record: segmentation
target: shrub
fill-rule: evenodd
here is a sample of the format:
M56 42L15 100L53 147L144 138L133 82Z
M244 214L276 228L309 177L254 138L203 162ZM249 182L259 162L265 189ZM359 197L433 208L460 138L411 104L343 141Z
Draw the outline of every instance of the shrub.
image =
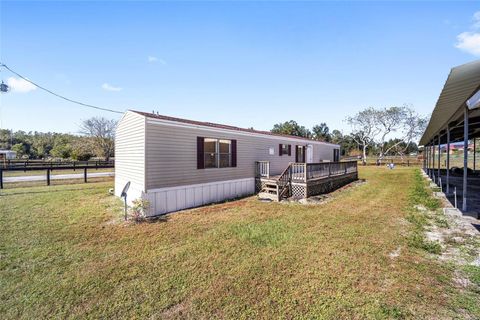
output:
M150 202L147 200L142 198L138 198L138 199L133 200L130 209L130 215L132 219L136 222L139 222L144 221L147 215L148 209L150 206Z

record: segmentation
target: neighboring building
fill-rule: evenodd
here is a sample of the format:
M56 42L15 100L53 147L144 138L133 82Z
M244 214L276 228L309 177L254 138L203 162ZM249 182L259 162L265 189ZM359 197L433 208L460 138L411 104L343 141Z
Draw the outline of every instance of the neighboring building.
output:
M248 195L255 193L256 161L269 161L269 176L280 175L292 162L320 163L326 161L339 161L340 149L339 145L297 137L276 134L224 125L182 119L134 111L127 111L119 122L116 130L115 151L115 194L119 196L126 183L130 180L131 184L127 197L129 201L139 197L147 198L151 204L150 215L156 215Z
M0 150L0 160L11 160L16 159L17 152L10 150Z

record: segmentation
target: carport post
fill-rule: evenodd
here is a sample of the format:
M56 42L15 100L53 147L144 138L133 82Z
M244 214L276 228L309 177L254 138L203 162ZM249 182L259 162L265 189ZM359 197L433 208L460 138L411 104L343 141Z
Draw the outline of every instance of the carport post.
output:
M463 184L463 188L462 193L463 197L462 202L462 211L466 211L467 209L467 191L468 183L467 181L468 175L467 171L468 167L468 138L469 126L468 109L465 105L464 114L464 161Z
M431 169L432 173L432 178L435 183L435 138L433 138L432 143L432 171Z
M430 143L427 143L427 174L430 178Z
M446 150L447 154L446 163L446 194L449 194L449 182L450 156L450 129L448 125L447 126L447 141Z
M430 168L431 162L431 147L429 143L428 145L428 155L427 172L428 175L431 179L431 172Z
M476 169L476 138L474 138L473 141L473 170L475 173Z
M425 143L424 148L424 172L427 173L427 165L428 161L427 154L427 146Z
M438 136L438 183L440 184L441 179L440 178L440 174L441 158L441 148L440 137L440 133Z

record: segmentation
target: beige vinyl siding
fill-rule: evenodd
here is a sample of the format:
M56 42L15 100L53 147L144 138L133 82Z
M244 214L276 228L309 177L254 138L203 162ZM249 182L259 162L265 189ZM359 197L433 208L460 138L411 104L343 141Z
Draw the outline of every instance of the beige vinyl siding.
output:
M159 188L189 185L254 177L255 171L255 161L270 161L271 175L280 174L287 166L289 162L295 162L295 146L313 144L313 162L319 162L325 160L333 160L333 150L338 145L322 144L312 141L296 141L257 134L245 134L225 131L204 127L191 127L179 125L171 125L147 118L146 127L146 191ZM237 167L231 168L219 168L197 169L197 136L209 138L232 139L237 139ZM291 144L291 156L285 155L279 156L279 143ZM274 155L269 154L269 147L274 147Z
M145 191L145 117L128 111L119 122L116 130L115 149L115 194L119 195L127 182L130 180L131 184L128 195L130 201L138 197Z

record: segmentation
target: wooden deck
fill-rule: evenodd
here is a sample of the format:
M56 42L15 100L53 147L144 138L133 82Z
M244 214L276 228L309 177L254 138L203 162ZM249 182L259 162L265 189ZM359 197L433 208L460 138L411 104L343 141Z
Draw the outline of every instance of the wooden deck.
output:
M330 192L350 182L358 179L357 161L339 162L309 163L290 163L286 169L280 174L270 175L270 166L268 161L260 161L256 163L256 187L260 197L267 198L277 201L290 197L299 198L306 198L316 195Z

